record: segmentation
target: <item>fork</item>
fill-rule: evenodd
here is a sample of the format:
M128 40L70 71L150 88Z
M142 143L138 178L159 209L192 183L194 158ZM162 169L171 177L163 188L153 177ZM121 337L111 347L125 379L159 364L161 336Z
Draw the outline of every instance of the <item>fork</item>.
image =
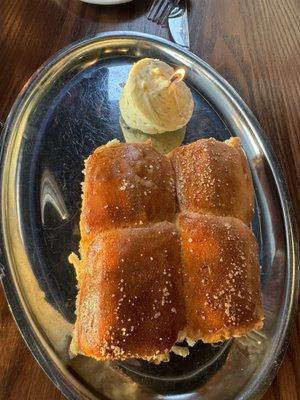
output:
M147 17L148 19L149 20L160 25L164 25L167 19L171 13L179 3L181 1L179 0L154 0Z

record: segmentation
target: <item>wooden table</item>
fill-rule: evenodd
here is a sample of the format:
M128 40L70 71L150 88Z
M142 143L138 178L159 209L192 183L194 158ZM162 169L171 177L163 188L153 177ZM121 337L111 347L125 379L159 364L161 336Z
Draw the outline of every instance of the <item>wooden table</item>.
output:
M300 42L300 0L192 0L190 10L191 50L204 59L233 85L253 111L267 134L283 167L294 204L298 225L300 229ZM147 21L145 15L152 0L137 0L127 5L102 7L84 4L77 0L1 0L0 9L1 20L0 33L1 66L0 73L0 120L4 121L17 94L35 70L56 51L73 41L98 32L117 30L129 30L140 31L168 37L168 32ZM3 293L0 288L0 400L56 400L64 398L41 370L24 344L8 309ZM281 368L273 384L266 394L263 400L300 400L300 318L297 319L290 346Z

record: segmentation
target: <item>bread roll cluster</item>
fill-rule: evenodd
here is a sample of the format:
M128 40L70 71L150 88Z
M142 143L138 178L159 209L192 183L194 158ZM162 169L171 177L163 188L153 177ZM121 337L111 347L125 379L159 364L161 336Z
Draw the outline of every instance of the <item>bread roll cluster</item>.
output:
M246 158L238 139L232 139L224 143L211 139L203 139L191 144L177 148L168 157L160 154L149 144L125 144L116 142L98 148L86 161L81 220L80 260L74 255L69 256L76 268L78 281L77 314L71 351L101 360L139 358L155 362L166 361L172 348L179 337L186 338L190 343L198 340L214 343L231 337L244 335L251 330L261 328L263 319L261 302L258 248L253 234L249 226L253 216L253 189L251 176Z

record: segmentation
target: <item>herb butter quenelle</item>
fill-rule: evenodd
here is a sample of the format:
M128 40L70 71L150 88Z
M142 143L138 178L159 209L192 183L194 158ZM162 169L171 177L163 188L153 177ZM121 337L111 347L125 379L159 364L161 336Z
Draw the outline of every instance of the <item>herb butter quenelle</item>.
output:
M125 138L127 142L144 142L151 138L152 145L159 151L163 153L167 153L181 144L184 138L187 124L193 114L194 104L193 98L190 90L183 81L185 71L181 69L176 71L170 66L164 62L157 59L145 58L134 64L131 70L120 100L120 110L121 114L120 123Z

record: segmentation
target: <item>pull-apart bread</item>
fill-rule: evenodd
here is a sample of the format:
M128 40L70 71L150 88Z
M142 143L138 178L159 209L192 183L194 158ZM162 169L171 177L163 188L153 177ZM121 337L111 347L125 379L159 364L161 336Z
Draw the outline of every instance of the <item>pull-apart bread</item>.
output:
M176 341L178 332L185 327L185 317L182 286L180 244L179 235L174 224L167 222L161 222L144 227L119 229L107 231L97 234L87 250L77 306L77 319L75 331L75 342L79 353L94 357L100 360L113 359L142 358L147 360L158 359L167 354Z
M169 159L159 153L149 144L125 144L113 141L106 145L97 148L91 156L85 162L85 179L83 185L83 197L81 219L81 239L85 240L94 236L97 232L124 227L133 227L166 220L174 222L175 212L175 175Z
M176 186L179 206L181 210L187 210L204 214L210 214L218 216L229 216L238 218L248 225L252 222L254 211L253 187L251 174L247 160L239 139L234 137L224 142L220 142L212 138L209 139L203 139L187 145L176 148L171 154L172 163L176 174Z
M80 226L81 232L80 259L72 253L69 260L75 265L78 279L77 316L71 348L72 353L90 356L100 360L139 358L154 362L167 361L171 350L178 354L185 355L175 343L185 337L190 344L200 339L212 343L247 334L250 330L261 328L263 319L261 300L258 253L258 248L253 234L249 227L253 214L253 189L251 176L246 157L238 139L234 138L224 143L211 139L204 139L176 149L167 157L156 152L150 144L127 144L115 142L99 147L86 161L83 188L83 200Z
M184 279L184 287L186 314L186 337L193 341L201 340L205 342L216 343L233 337L246 335L251 329L260 329L262 325L262 314L260 298L260 287L258 253L257 243L251 230L238 219L231 217L219 217L186 212L181 212L179 216L179 224L181 232L182 256L182 264Z

